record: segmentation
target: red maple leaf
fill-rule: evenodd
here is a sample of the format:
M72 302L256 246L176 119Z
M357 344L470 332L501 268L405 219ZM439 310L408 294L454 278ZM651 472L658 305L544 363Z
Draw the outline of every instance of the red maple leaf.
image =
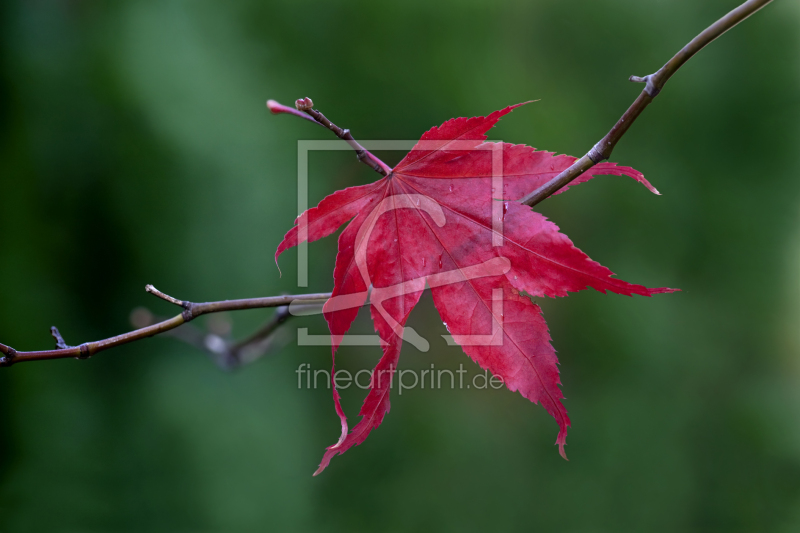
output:
M666 288L651 289L616 279L611 271L588 257L542 215L515 201L572 165L574 157L536 150L530 146L486 142L486 132L520 103L483 117L455 118L429 130L389 175L371 184L337 191L301 215L278 247L275 259L289 247L323 238L353 218L339 238L332 295L323 308L331 332L333 356L371 290L370 308L375 327L383 343L383 355L373 372L369 392L360 411L361 420L350 432L334 382L335 409L341 420L342 433L338 442L327 448L316 475L326 468L332 457L362 443L390 409L389 395L403 340L426 343L404 324L427 284L431 289L434 303L453 338L476 363L502 379L508 388L543 406L560 425L556 442L563 457L569 419L562 403L558 363L541 309L525 295L556 297L591 287L601 292L649 296L674 290ZM571 186L605 174L629 176L659 194L638 170L602 162L572 182Z

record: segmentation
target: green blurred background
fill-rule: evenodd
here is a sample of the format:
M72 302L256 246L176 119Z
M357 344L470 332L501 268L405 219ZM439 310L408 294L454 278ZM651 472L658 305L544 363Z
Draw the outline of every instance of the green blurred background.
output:
M392 411L366 443L335 459L323 476L311 478L325 448L340 432L329 391L297 389L297 366L329 367L327 347L296 347L296 326L325 334L321 316L292 320L286 349L237 372L222 372L203 354L170 338L152 339L103 353L89 361L61 360L0 369L0 531L570 531L800 531L800 126L800 3L777 1L715 43L685 66L621 142L612 158L642 171L663 194L660 198L624 178L603 177L539 205L585 252L631 282L681 288L684 292L646 299L585 292L541 303L559 354L572 427L566 463L553 445L558 427L543 409L508 391L413 390L394 397ZM331 138L327 131L291 117L269 115L263 102L309 96L330 118L362 139L412 139L450 117L480 115L519 101L541 99L503 119L491 137L580 156L603 135L642 88L626 78L653 72L699 31L738 4L737 0L597 0L328 2L125 2L5 0L0 9L0 340L20 350L51 348L48 326L58 325L68 342L76 344L127 331L130 310L144 304L160 315L175 311L142 291L149 282L177 297L199 301L296 292L296 252L285 254L280 278L271 255L296 215L297 140ZM400 367L474 366L458 348L448 348L439 335L447 333L427 296L409 320L433 345L426 355L406 344ZM310 163L311 204L337 189L376 179L351 153L313 152ZM336 239L311 244L310 292L330 290ZM352 371L374 366L378 348L344 348L340 365ZM246 335L271 315L270 310L233 314L234 335ZM364 392L351 387L343 393L353 423ZM362 312L354 331L371 332L368 316ZM402 153L381 154L392 165Z

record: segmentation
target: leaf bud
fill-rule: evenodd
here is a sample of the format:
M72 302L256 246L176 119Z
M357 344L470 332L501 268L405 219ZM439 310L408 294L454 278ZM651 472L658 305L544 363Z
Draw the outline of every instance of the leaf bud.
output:
M305 111L309 110L313 108L313 101L308 97L307 97L296 100L295 105L297 110L301 111Z

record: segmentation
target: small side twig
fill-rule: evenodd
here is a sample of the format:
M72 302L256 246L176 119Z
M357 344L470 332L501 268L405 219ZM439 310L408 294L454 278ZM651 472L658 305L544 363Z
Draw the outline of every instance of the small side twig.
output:
M269 320L251 335L239 341L232 341L228 337L230 325L226 323L221 332L219 325L215 328L209 325L209 330L202 329L191 324L185 324L164 334L174 338L206 353L220 367L226 370L231 370L253 362L273 352L280 347L275 336L281 326L294 314L289 310L289 306L282 306L277 308L275 312ZM131 323L136 327L145 327L164 320L152 314L147 308L137 308L131 314ZM291 308L320 310L322 303L314 304L302 304Z
M261 357L270 351L273 334L292 316L289 312L289 306L278 307L270 320L250 336L238 342L228 345L224 353L224 360L218 361L221 365L227 368L237 367L245 363L249 363Z
M629 77L629 81L637 83L646 83L646 86L644 90L647 94L653 98L658 95L661 89L655 85L654 79L654 75L649 75L642 77L632 75Z
M568 168L534 191L519 200L523 204L533 206L550 196L598 163L610 157L615 146L642 112L661 91L666 83L675 72L693 56L707 45L742 21L771 2L773 0L748 0L707 28L685 46L657 72L643 77L631 76L630 81L646 84L645 88L608 133L585 155L576 161Z
M67 345L59 331L57 327L53 326L50 329L52 335L56 342L56 349L61 350L68 349L74 347Z
M313 109L313 103L311 99L307 97L296 100L294 109L281 104L274 100L267 100L267 106L273 114L290 114L317 123L330 130L341 139L346 141L355 151L359 161L365 164L383 176L387 176L392 172L392 168L387 165L382 161L367 150L356 141L348 129L343 129L335 125L320 112Z
M160 291L150 284L145 286L145 291L154 295L168 302L180 307L185 308L189 307L189 303L179 300L164 293Z

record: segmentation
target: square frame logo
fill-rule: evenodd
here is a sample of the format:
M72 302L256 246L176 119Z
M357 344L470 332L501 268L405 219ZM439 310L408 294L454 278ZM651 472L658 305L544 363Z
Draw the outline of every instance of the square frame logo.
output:
M510 264L506 258L497 257L480 264L431 275L419 280L411 280L397 286L377 289L367 282L367 299L345 295L331 298L326 305L341 309L352 307L354 301L371 303L402 338L424 353L430 349L430 343L409 327L401 327L383 308L382 301L422 289L427 285L431 287L463 282L475 278L503 274L509 270ZM304 216L308 209L308 160L310 151L351 151L352 147L344 140L298 140L297 207L298 246L297 283L299 288L308 287L309 264L307 222ZM367 140L358 142L368 151L410 151L414 148L421 150L442 150L446 146L446 152L469 152L485 150L491 152L491 191L503 192L503 142L451 141ZM495 318L491 333L480 335L442 335L448 345L502 345L503 289L492 289L492 314ZM402 195L402 201L384 201L375 208L378 213L372 220L367 231L371 230L380 214L397 208L413 208L426 211L441 228L447 221L440 205L432 198L422 195ZM492 247L503 246L504 201L492 199ZM308 333L308 328L298 328L298 345L305 346L331 345L330 334L318 335ZM385 345L378 335L364 335L346 334L340 340L340 345ZM320 314L321 310L309 313L308 309L298 305L296 313L292 305L289 310L294 314ZM366 278L366 245L361 248L363 267L359 269ZM362 240L366 243L369 238L368 232ZM360 256L356 253L357 263Z

